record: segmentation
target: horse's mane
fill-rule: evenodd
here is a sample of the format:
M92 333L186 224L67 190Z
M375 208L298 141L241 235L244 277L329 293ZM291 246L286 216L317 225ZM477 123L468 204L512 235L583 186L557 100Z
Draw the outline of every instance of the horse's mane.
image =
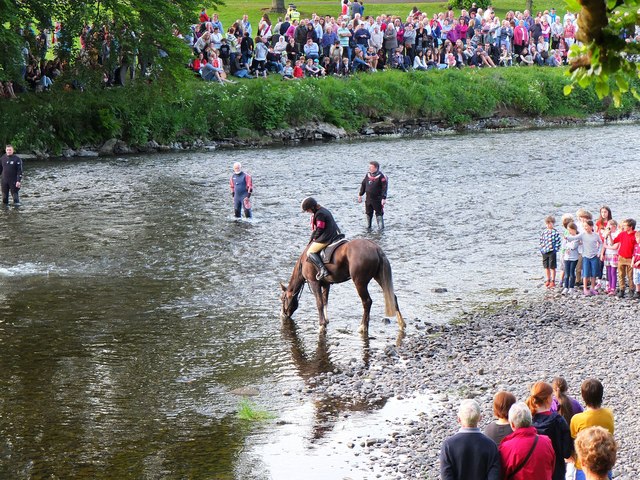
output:
M298 259L295 265L289 280L287 289L293 292L293 296L298 297L302 290L306 281L302 273L303 262L304 260L306 249L305 249Z

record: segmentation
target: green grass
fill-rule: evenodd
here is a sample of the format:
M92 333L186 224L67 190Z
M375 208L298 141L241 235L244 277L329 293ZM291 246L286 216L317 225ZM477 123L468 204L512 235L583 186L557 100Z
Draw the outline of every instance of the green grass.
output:
M239 402L238 411L236 415L238 419L255 422L271 420L278 417L276 415L270 412L261 409L251 402L245 399L244 399Z

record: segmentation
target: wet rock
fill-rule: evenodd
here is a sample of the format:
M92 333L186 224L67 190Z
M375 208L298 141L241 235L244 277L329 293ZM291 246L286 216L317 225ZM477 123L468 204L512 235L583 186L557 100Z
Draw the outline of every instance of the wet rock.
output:
M79 157L97 157L99 156L98 152L90 150L82 149L81 149L75 153Z
M434 293L446 293L449 291L445 288L441 287L436 287L438 288L433 288L432 291Z
M70 149L64 149L62 152L62 156L65 158L71 158L75 156L76 154L74 150Z
M114 150L116 145L118 141L116 138L112 138L108 140L100 147L99 152L100 156L109 156L114 154Z
M132 153L132 149L123 141L122 140L118 140L114 146L113 151L113 153L117 155L126 154Z
M229 393L236 395L241 396L256 396L260 393L258 389L253 387L241 387L233 390Z

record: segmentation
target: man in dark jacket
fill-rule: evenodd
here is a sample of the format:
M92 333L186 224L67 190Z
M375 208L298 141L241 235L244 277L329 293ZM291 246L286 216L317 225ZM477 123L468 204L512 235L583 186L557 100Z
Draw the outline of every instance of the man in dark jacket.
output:
M2 198L3 204L7 205L9 202L9 191L12 195L14 205L20 205L19 196L18 192L21 186L22 174L22 161L18 156L14 154L14 147L10 144L5 147L5 154L0 159L0 171Z
M479 404L474 400L468 399L462 401L458 411L458 421L461 427L457 433L444 441L440 453L440 466L441 480L500 480L500 458L497 447L493 440L483 434L477 426L481 417Z
M366 192L366 198L365 203L367 219L367 227L370 231L372 225L372 221L374 210L376 215L376 219L379 230L384 229L384 206L386 202L388 183L387 177L381 172L377 161L371 161L369 164L369 170L362 182L358 197L358 202L362 203L362 197Z
M318 273L315 279L320 280L330 274L324 265L319 253L321 251L341 234L339 229L331 213L325 208L318 204L316 200L312 197L308 197L303 200L301 207L303 212L312 213L312 233L309 246L307 250L307 259L313 263L318 269Z

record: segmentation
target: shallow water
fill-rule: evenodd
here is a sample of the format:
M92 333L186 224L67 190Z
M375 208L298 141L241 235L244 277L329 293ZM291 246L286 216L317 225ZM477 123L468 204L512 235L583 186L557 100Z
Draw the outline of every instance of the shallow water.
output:
M329 207L348 237L367 236L381 244L391 262L398 301L413 334L418 321L444 322L487 302L507 302L538 294L541 274L536 244L544 216L610 204L617 219L637 215L640 185L634 175L640 159L637 124L605 127L532 131L316 145L291 148L171 154L57 162L26 162L22 207L0 210L0 430L0 478L284 478L278 456L265 447L293 435L305 447L332 437L343 406L305 400L306 380L317 373L338 369L350 362L366 364L368 353L395 341L397 325L383 323L382 295L376 284L371 289L374 302L369 341L365 343L356 332L362 308L351 283L332 288L330 321L326 343L318 341L314 301L307 290L294 317L296 327L280 326L278 282L287 280L297 256L308 240L308 217L298 212L301 199L310 194ZM384 234L366 234L357 192L369 160L376 158L391 181ZM234 221L228 184L232 162L240 160L255 178L254 221ZM285 416L298 411L300 420L293 426L247 424L235 418L239 398L230 391L246 385L260 389L254 405Z

